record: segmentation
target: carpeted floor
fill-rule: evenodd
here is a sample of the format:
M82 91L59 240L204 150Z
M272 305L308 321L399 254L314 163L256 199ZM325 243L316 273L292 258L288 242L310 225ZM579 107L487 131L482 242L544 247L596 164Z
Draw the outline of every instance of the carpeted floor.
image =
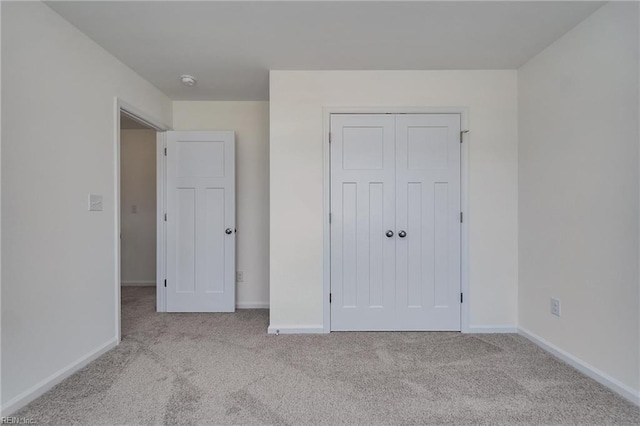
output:
M234 314L155 314L155 289L149 287L123 288L122 344L14 415L33 419L39 424L222 424L452 424L521 425L525 424L624 425L640 424L640 409L553 357L518 335L466 335L458 333L334 333L327 335L267 335L268 310L242 310Z

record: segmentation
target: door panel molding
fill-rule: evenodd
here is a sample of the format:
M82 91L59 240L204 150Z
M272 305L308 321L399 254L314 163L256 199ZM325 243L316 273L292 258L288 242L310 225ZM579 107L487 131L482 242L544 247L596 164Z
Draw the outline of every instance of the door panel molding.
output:
M464 302L460 307L460 330L465 333L470 332L469 325L469 313L472 300L469 293L468 268L468 240L469 232L468 219L470 215L468 204L468 145L470 138L468 132L468 118L469 112L467 107L324 107L323 112L323 166L324 178L323 241L323 330L326 334L331 331L331 307L329 298L331 287L331 226L330 222L331 204L331 157L330 142L331 114L457 114L459 118L461 131L465 131L464 140L460 148L460 209L464 214L465 219L460 228L460 285L461 291L464 295Z
M332 216L332 262L331 278L334 290L332 296L333 330L344 330L373 328L378 329L392 323L395 309L395 292L383 283L395 280L395 239L384 236L387 230L395 228L395 125L395 115L333 115L331 123L342 130L332 135L332 148L333 175L331 191L333 195Z
M460 304L461 285L460 274L460 240L461 224L459 219L461 210L460 173L460 116L456 114L400 114L396 116L396 174L397 222L398 230L406 230L406 237L397 240L397 249L398 265L397 291L405 300L398 300L396 315L399 324L407 324L411 327L442 331L456 331L461 329Z
M235 134L230 131L175 131L166 133L167 149L165 160L167 164L166 181L166 201L164 222L166 229L166 310L170 312L235 312Z

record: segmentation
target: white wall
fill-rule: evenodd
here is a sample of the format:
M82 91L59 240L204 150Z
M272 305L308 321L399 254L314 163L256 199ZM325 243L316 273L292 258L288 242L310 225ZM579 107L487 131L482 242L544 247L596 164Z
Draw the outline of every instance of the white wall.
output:
M615 2L606 5L519 69L519 326L616 379L637 393L639 386L639 228L639 106L638 3ZM550 315L550 297L561 298L561 318Z
M156 215L157 211L156 200L156 130L129 130L122 129L121 134L121 273L121 285L156 285Z
M160 121L171 124L171 101L131 70L118 61L43 4L38 2L2 2L2 246L11 249L3 251L2 288L2 410L5 415L29 400L67 370L116 342L116 321L115 219L119 213L115 206L115 117L114 97L118 96ZM104 195L104 212L88 212L88 193Z
M268 307L269 301L269 102L196 102L183 101L174 103L174 130L232 130L236 132L236 180L237 254L237 270L244 273L244 281L237 284L237 306L243 308Z
M271 326L275 328L322 328L323 318L323 254L323 107L351 106L356 107L388 106L393 107L445 106L467 107L469 112L469 209L466 213L470 229L469 253L470 293L467 300L471 303L470 324L476 327L516 327L517 312L517 82L515 70L499 71L272 71L270 77L270 204Z

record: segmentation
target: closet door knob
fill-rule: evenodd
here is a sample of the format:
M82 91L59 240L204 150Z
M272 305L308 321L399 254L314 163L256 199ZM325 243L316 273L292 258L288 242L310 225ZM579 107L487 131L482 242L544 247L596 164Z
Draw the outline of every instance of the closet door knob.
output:
M404 230L401 230L398 234L399 237L402 238L406 237L407 234L406 233Z
M387 230L389 231L386 231L385 235L390 238L393 237L394 233L392 230Z
M229 235L233 233L233 230L231 228L227 228L225 231L226 234Z

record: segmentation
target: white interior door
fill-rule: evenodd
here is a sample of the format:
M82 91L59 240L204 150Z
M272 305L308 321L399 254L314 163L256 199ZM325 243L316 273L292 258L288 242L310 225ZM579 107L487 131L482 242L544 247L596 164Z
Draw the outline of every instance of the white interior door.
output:
M167 250L166 276L167 297L167 312L233 312L235 308L235 140L234 132L191 131L167 132L167 204L166 208Z
M395 272L395 242L393 237L386 237L387 231L395 232L395 204L394 117L390 115L367 115L346 114L331 116L331 290L332 294L331 311L331 330L374 330L393 329L395 304L394 276Z
M461 234L460 211L460 117L456 114L404 114L396 116L396 221L398 236L396 243L397 273L396 278L396 319L400 328L406 330L460 330L460 238Z
M331 330L460 330L460 115L453 114L331 114L331 121Z

